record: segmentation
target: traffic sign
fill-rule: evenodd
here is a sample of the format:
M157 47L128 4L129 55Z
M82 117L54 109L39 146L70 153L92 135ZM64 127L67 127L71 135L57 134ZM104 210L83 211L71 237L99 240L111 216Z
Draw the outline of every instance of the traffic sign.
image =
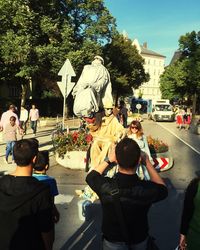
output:
M75 84L74 82L71 82L71 77L76 75L69 59L66 59L65 63L63 65L58 74L60 76L62 76L62 78L61 82L57 82L59 88L63 96L64 97L66 98L69 94L73 88Z
M160 171L164 171L168 169L169 169L169 158L166 158L162 157L160 158L153 158L154 164L154 168L160 172Z
M138 103L136 106L136 107L138 110L141 109L142 105Z
M59 88L64 98L63 107L63 116L62 127L64 130L64 126L65 108L66 98L69 94L73 88L75 84L74 82L71 82L71 77L76 75L69 59L66 59L65 63L63 65L58 73L58 75L62 77L61 82L57 82Z

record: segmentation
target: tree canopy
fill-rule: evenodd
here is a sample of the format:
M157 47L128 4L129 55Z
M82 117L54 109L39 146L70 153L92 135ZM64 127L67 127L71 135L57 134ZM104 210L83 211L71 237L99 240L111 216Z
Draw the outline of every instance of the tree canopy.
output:
M40 89L46 90L45 95L50 95L46 92L55 88L57 79L57 74L67 57L70 60L78 78L85 64L91 63L97 53L105 58L105 65L110 72L113 88L116 95L130 93L132 87L137 87L142 83L148 80L148 74L145 74L143 66L144 62L134 46L133 48L130 40L125 39L117 33L115 19L111 15L105 6L103 0L45 0L41 1L37 0L5 0L0 2L0 38L1 42L0 47L0 82L6 82L11 81L21 85L24 97L27 87L31 81Z
M193 111L195 108L196 97L200 92L200 32L191 31L191 33L187 33L179 38L179 48L180 56L178 60L174 63L168 66L165 71L161 77L161 89L163 97L166 98L180 97L183 98L185 97L193 100Z

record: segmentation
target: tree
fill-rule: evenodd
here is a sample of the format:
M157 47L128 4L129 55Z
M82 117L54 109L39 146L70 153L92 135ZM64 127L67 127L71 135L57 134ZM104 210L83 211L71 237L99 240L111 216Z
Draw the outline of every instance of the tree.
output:
M72 31L64 15L59 1L54 0L50 1L46 0L42 1L34 0L28 0L24 1L20 0L6 0L0 2L0 20L1 24L0 31L1 46L0 44L1 65L4 69L0 79L14 80L20 83L24 92L22 92L22 102L25 100L27 85L32 82L36 81L41 77L53 75L60 64L61 59L73 48L72 34L71 36Z
M57 74L59 70L66 58L70 58L72 65L76 66L75 70L78 77L84 65L92 60L95 54L102 54L102 46L105 42L110 41L111 35L115 28L115 20L104 5L103 0L45 0L41 1L37 0L6 0L0 2L0 38L1 42L0 47L0 81L13 81L22 86L22 104L25 100L26 94L30 82L37 86L39 95L40 90L51 89L56 86Z
M180 97L182 98L187 97L188 99L192 99L193 103L193 112L195 115L196 107L196 99L200 92L200 32L197 33L194 31L192 32L180 37L179 41L179 45L180 57L176 62L167 67L165 71L161 77L161 85L162 97L171 99L174 97Z
M200 92L200 31L198 32L193 31L190 33L186 33L186 35L180 37L179 42L180 50L182 53L182 55L180 59L181 60L185 61L185 66L188 73L187 92L188 95L192 95L193 105L193 112L195 115L196 111L196 106L197 96L199 96Z
M171 99L175 98L173 97L178 97L182 99L184 98L187 88L187 72L185 69L185 62L183 61L176 61L175 63L168 66L163 73L160 78L160 87L162 94L162 98Z
M149 79L149 74L145 73L143 65L144 65L144 60L139 54L136 48L132 44L131 39L125 39L121 34L115 33L111 43L106 45L104 51L104 56L106 60L111 76L111 80L113 88L113 91L116 97L116 103L117 105L119 95L124 95L132 93L132 87L136 88L140 86L143 82L147 82Z

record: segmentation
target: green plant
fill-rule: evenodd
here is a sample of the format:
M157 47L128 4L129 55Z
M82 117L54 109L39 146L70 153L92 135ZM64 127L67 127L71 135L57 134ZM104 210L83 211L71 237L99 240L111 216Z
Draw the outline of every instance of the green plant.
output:
M149 147L150 152L151 154L160 153L167 152L169 150L169 146L161 140L160 141L157 137L156 139L151 137L152 136L147 136L147 140Z
M90 144L92 140L92 135L90 134L88 134L83 131L75 131L73 132L69 132L59 133L54 136L52 140L53 140L53 144L55 148L55 152L58 153L59 157L64 157L64 153L65 154L70 151L86 151L89 147Z

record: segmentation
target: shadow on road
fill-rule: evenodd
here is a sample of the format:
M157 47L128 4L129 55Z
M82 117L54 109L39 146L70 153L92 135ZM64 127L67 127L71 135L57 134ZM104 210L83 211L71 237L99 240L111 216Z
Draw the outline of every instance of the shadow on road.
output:
M88 218L86 216L86 220L82 225L65 243L61 249L62 250L84 250L82 249L94 250L92 249L98 250L102 249L101 242L101 221L102 217L101 206L99 202L90 205L87 212Z
M149 215L150 235L154 236L158 245L160 250L173 250L178 244L179 238L180 218L181 220L182 207L184 196L184 190L182 189L177 190L174 186L170 179L165 178L165 182L167 185L169 193L168 197L164 200L160 202L153 204L150 210ZM98 250L102 249L101 240L101 225L102 213L100 203L91 204L89 214L89 219L84 222L79 227L63 245L60 250L81 250L85 249L90 250Z

